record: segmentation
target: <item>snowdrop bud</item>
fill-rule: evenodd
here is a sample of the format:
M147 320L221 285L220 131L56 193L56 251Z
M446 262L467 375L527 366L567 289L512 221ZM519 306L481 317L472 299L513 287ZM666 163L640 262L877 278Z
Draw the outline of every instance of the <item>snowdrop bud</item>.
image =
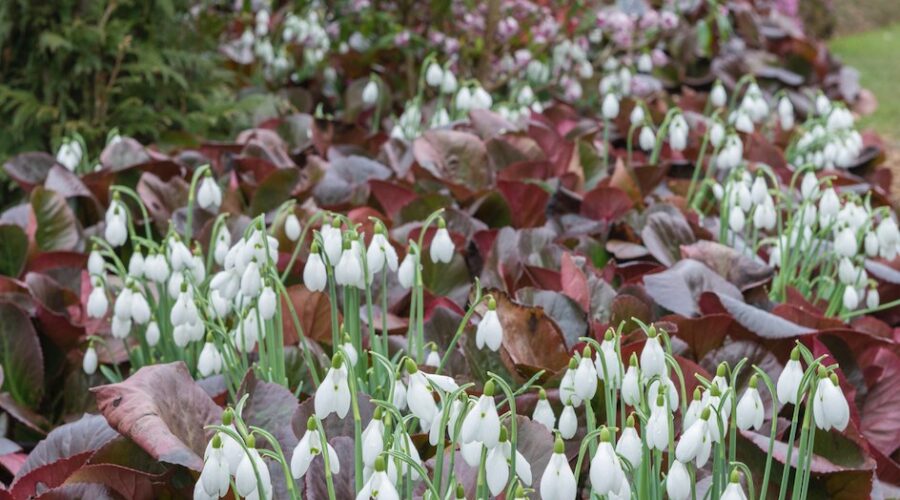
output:
M682 151L687 147L688 127L687 123L681 114L676 114L669 124L669 143L671 148L676 151Z
M401 380L395 380L392 399L392 404L401 411L407 408L407 392L406 387Z
M197 367L199 374L203 377L208 377L213 374L220 372L222 368L222 361L221 356L214 343L213 343L208 340L205 344L199 356Z
M768 187L765 180L762 175L758 175L754 180L751 190L751 199L753 203L758 205L763 203L769 196L768 191Z
M260 271L255 259L248 264L241 277L241 294L245 297L255 297L259 295L262 285L262 281Z
M438 262L449 263L453 257L454 249L454 245L447 229L444 221L441 217L438 221L438 228L432 240L430 248L430 256L433 262L438 263Z
M880 298L879 293L877 288L873 287L868 290L866 297L866 307L869 309L875 309L879 307L880 303Z
M636 126L642 124L645 116L643 107L640 105L635 105L630 114L630 124Z
M240 463L235 474L235 488L238 494L245 497L253 495L253 498L271 498L271 492L272 488L269 470L259 453L254 447L255 440L252 435L247 438L248 444L249 452L245 454ZM258 486L260 482L264 490L262 492L258 491ZM257 473L259 478L257 482Z
M630 406L636 406L641 401L641 392L637 357L633 352L630 360L630 364L623 378L622 385L622 393L623 401Z
M336 266L334 275L335 281L338 285L349 287L350 286L357 286L363 279L363 271L358 250L354 252L353 241L344 241L344 249Z
M615 451L629 462L629 463L634 470L639 467L642 459L643 445L634 427L634 417L630 415L626 422L626 426L618 440Z
M436 368L440 366L440 355L433 345L432 348L426 358L425 362L425 366Z
M577 417L573 406L567 403L564 407L559 419L559 425L558 429L561 437L564 439L571 439L575 434L577 430Z
M555 427L556 423L556 418L553 410L547 398L546 393L542 387L539 392L539 398L532 415L532 420L539 423L543 424L547 429L552 431Z
M88 375L92 375L96 372L98 365L98 357L96 351L91 343L86 350L83 358L82 367L84 372Z
M660 343L659 335L655 327L651 326L647 334L648 337L642 350L640 357L641 376L643 381L647 381L656 376L663 376L667 374L665 357L665 353Z
M101 282L98 279L88 298L87 309L88 316L91 318L102 318L106 315L109 305L106 291Z
M271 286L266 286L261 293L258 300L258 310L262 319L265 320L270 320L275 316L277 303L277 298L275 293Z
M585 347L582 358L579 362L578 367L575 373L575 392L578 397L583 400L588 400L592 399L597 390L598 378L598 373L591 357L592 353L590 347Z
M714 86L710 94L710 101L713 106L717 108L720 108L725 106L727 102L727 95L724 87L719 80L717 81Z
M146 299L142 293L137 291L132 294L131 305L131 318L138 324L145 324L150 320L151 314L149 305Z
M742 210L738 207L732 207L729 213L729 226L732 231L737 233L742 231L744 227L745 223L745 216Z
M118 247L124 244L128 236L126 223L127 219L123 208L118 205L113 205L115 211L112 217L107 216L106 226L104 236L108 243L113 247Z
M725 129L723 125L716 120L711 127L709 133L710 143L715 147L719 147L722 143L725 137Z
M63 142L57 152L56 161L67 168L70 171L74 171L81 162L84 155L81 143L76 140L69 139Z
M625 480L619 459L612 445L610 431L603 427L600 431L600 443L590 463L589 475L593 491L597 494L604 495L608 495L619 491L622 481Z
M865 252L868 257L876 257L879 252L879 243L877 235L873 232L869 232L865 234L864 242Z
M663 450L668 446L669 420L669 415L666 409L664 396L660 393L655 402L651 402L651 414L646 427L647 439L648 446L652 449Z
M780 123L782 130L789 130L793 128L794 124L794 111L793 106L790 100L787 96L783 96L779 101L778 106L778 112Z
M493 297L488 297L488 309L479 323L476 330L476 345L480 350L486 346L494 352L498 351L502 343L503 337L503 329L496 310L496 302Z
M742 489L740 482L740 473L736 470L734 470L731 475L730 482L721 496L720 500L748 500Z
M160 337L160 331L158 325L155 321L151 321L148 325L145 332L145 339L147 343L150 347L154 347L159 343Z
M791 403L796 405L798 400L798 392L803 375L803 370L799 360L800 356L799 348L795 347L791 353L790 360L787 362L778 379L776 389L778 399L783 405Z
M665 481L666 483L666 492L671 500L686 500L690 497L691 489L691 480L687 470L682 462L674 460Z
M472 107L476 109L490 109L493 103L490 95L485 89L478 85L474 90L472 94Z
M88 268L89 274L94 275L104 275L105 263L103 257L95 247L90 253L88 261Z
M370 79L365 86L362 93L362 99L364 104L370 106L376 103L378 99L379 95L379 91L378 86L375 80Z
M463 111L468 111L473 105L473 98L471 92L468 87L463 86L459 90L456 95L455 103L458 110Z
M197 194L197 201L201 208L212 211L216 211L221 204L222 200L222 193L220 188L211 175L207 170L207 173L201 181Z
M336 266L342 254L343 246L343 239L340 227L340 220L335 218L330 225L323 225L320 232L324 247L324 252L330 266Z
M327 282L327 270L319 252L318 243L314 242L311 247L310 254L303 272L303 281L305 286L311 291L321 292L325 289Z
M402 287L408 289L413 286L415 278L415 273L416 259L414 250L411 246L400 265L398 271L398 280Z
M297 242L301 234L301 226L298 218L294 213L290 213L286 218L284 224L284 229L286 237L292 242Z
M441 92L447 94L451 94L457 90L458 86L457 79L453 72L448 69L443 72L443 78L441 82Z
M856 290L853 286L847 286L844 291L843 296L843 305L846 310L850 311L854 310L858 307L859 303L859 296Z
M751 428L757 431L761 429L764 418L764 407L757 388L757 375L754 374L750 380L750 386L738 402L736 416L738 429L747 430Z
M641 130L639 136L639 145L642 150L647 152L652 151L655 146L656 139L652 128L648 126L641 127Z
M426 71L426 82L429 86L434 87L440 87L444 76L444 72L437 63L431 62Z
M804 175L801 184L801 196L805 199L813 199L818 193L818 179L812 171L807 171Z
M735 114L734 125L735 129L748 134L752 134L754 130L753 122L749 115L742 110L738 110Z
M114 338L122 339L128 336L130 332L132 324L131 319L124 319L114 315L112 319L111 326L111 332Z
M617 117L619 113L619 100L615 95L610 93L606 95L602 104L602 113L603 117L607 120L611 120Z
M577 493L577 484L565 453L565 448L561 439L557 438L554 444L554 448L553 453L543 474L540 485L540 492L541 498L548 500L575 500Z

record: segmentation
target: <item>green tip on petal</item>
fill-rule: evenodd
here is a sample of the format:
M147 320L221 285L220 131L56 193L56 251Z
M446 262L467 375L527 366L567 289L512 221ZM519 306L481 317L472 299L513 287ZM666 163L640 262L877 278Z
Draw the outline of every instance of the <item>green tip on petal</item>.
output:
M493 397L495 393L495 385L493 380L489 380L484 386L484 390L483 393L484 395L489 397Z
M656 402L657 406L663 406L665 405L665 401L664 396L662 392L660 392L657 397L657 401Z
M563 454L565 450L565 447L563 441L561 437L557 436L557 437L554 444L554 453L557 454Z
M405 361L405 367L406 371L410 374L415 374L418 370L418 368L416 364L412 359L408 358Z
M722 394L721 393L717 385L716 384L712 384L709 389L710 393L710 396L714 397L718 397Z
M188 283L185 281L183 281L180 286L180 291L183 293L187 292L188 287Z
M386 466L385 461L383 456L378 456L375 460L374 468L376 472L383 472L386 470Z

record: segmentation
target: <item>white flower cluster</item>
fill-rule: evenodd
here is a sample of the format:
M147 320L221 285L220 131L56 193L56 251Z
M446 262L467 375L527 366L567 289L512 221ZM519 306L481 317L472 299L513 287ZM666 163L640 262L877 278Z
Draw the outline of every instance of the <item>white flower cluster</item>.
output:
M862 137L855 127L853 114L845 106L831 103L825 97L820 95L816 106L819 114L810 118L802 127L802 131L788 151L789 161L798 167L811 165L818 169L848 168L853 166L863 147Z

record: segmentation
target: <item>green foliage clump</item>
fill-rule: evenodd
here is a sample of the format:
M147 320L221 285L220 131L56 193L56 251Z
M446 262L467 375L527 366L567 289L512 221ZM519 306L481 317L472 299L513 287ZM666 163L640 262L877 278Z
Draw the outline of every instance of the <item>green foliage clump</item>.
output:
M231 87L233 75L217 52L217 43L224 26L224 17L192 0L59 0L53 1L10 0L0 3L0 124L0 159L27 150L54 150L62 138L77 133L84 137L90 151L99 152L110 128L144 142L190 142L192 137L213 137L232 133L231 121L240 110ZM161 138L162 130L171 135Z

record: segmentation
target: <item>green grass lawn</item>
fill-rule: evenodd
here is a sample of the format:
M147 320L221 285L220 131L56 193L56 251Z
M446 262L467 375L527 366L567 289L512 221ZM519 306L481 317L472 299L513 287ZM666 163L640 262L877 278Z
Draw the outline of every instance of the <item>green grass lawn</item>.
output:
M878 100L876 113L862 118L860 124L861 128L873 128L896 145L900 145L900 93L897 88L900 84L900 24L894 24L887 27L861 33L838 37L830 42L830 47L845 63L858 69L862 86L872 91Z

